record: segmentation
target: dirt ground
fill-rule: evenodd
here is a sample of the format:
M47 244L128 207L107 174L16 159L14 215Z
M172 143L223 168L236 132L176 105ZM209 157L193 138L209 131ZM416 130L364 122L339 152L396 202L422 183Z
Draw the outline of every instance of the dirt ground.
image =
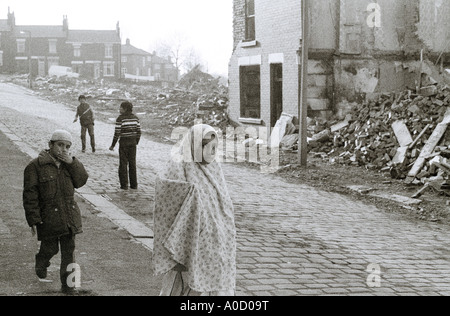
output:
M435 191L431 188L427 189L419 198L422 202L415 206L408 206L383 198L379 198L360 193L347 187L350 186L361 186L368 187L376 191L410 197L423 187L420 185L408 185L402 180L392 179L389 172L385 173L368 169L361 167L327 163L319 157L309 153L307 167L300 167L298 163L298 153L284 152L281 159L281 165L287 166L279 172L279 175L290 181L300 182L317 188L323 190L347 195L360 200L366 201L388 212L393 212L405 214L414 219L450 224L450 206L448 202L450 198Z
M423 187L419 185L408 185L402 180L392 179L389 172L385 173L356 166L336 164L332 164L313 153L308 154L308 163L306 167L301 167L298 163L298 152L282 151L280 159L281 170L276 174L288 181L300 182L325 191L343 194L359 200L364 200L386 211L405 214L412 219L437 222L446 224L450 224L450 197L446 195L429 188L420 197L421 203L414 206L407 206L388 199L374 197L349 189L348 186L367 186L374 190L390 194L395 194L410 197ZM171 132L176 126L170 125L162 118L167 110L163 105L135 102L135 113L141 112L140 116L142 128L146 136L157 142L170 143ZM120 103L95 109L96 119L111 122L117 117ZM75 109L78 104L74 98L55 94L50 91L40 90L39 93L42 97L63 103ZM248 163L248 168L259 168L259 166Z

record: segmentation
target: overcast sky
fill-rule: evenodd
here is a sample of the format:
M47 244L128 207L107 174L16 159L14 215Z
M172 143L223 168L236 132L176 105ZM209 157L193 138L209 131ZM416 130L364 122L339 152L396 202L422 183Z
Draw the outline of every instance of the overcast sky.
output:
M208 72L227 75L228 69L228 63L232 53L232 0L78 0L1 0L0 19L7 19L8 5L11 12L15 13L16 25L62 25L63 15L68 15L69 29L96 30L113 30L116 26L116 22L120 21L122 44L129 38L132 45L147 51L152 52L155 48L156 43L166 37L171 37L175 34L181 34L186 37L186 46L191 46L196 49L207 67Z

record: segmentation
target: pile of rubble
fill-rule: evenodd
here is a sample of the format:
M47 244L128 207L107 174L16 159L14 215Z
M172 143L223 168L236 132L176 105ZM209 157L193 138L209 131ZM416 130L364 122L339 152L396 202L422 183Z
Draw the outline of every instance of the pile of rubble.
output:
M178 87L196 94L198 96L194 102L192 110L195 109L196 115L195 119L201 119L203 123L205 123L223 129L229 124L228 109L229 104L228 95L228 89L219 83L219 79L201 71L199 66L197 66L181 78L178 84Z
M33 87L36 92L45 95L50 94L52 100L63 103L77 105L77 99L80 94L85 94L96 110L116 113L119 104L123 101L130 101L145 114L151 115L171 126L192 126L196 119L201 119L203 123L223 128L228 124L228 91L227 87L220 85L218 79L200 71L199 67L195 67L192 71L182 77L177 87L173 88L162 88L148 84L132 84L114 81L92 80L81 80L76 78L60 77L38 77L34 82ZM11 80L16 83L26 85L26 76L15 76ZM145 120L145 115L141 118Z
M409 183L413 182L433 184L441 189L450 185L450 129L446 129L450 121L450 87L446 85L439 85L435 84L423 88L417 93L407 90L399 94L394 93L381 95L378 100L368 101L355 107L346 117L344 121L329 121L318 119L308 119L308 151L313 153L333 163L361 166L371 169L389 172L393 178L404 179ZM281 141L280 146L285 149L298 149L298 134L287 134Z
M447 131L447 126L450 121L450 89L446 86L439 88L433 85L422 90L417 96L410 91L401 94L394 101L392 97L374 103L370 103L356 110L359 114L350 125L335 132L333 138L333 148L329 153L334 159L366 166L390 171L393 178L402 178L409 177L411 182L418 178L421 182L430 181L440 181L444 183L448 178L450 168L446 168L446 159L449 158L450 135Z

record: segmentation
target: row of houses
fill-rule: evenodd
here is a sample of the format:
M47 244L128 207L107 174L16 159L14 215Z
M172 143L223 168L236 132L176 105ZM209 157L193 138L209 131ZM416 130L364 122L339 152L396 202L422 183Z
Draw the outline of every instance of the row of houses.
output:
M122 46L119 22L114 30L69 30L68 18L64 15L62 25L15 25L15 14L8 9L8 15L6 20L0 19L0 73L31 73L32 77L48 75L51 66L63 66L72 68L73 72L78 73L82 78L95 79L127 79L162 82L168 84L174 84L178 79L178 71L169 58L161 58L154 53L150 53L132 46L129 39Z
M308 101L308 115L326 117L337 114L343 117L346 111L357 103L385 92L402 91L406 88L415 88L422 65L419 61L422 56L440 68L450 61L450 1L444 0L309 0L309 24ZM234 46L229 65L229 82L230 116L245 125L274 126L283 111L296 117L298 113L301 71L302 11L302 0L233 0L234 16L233 24Z

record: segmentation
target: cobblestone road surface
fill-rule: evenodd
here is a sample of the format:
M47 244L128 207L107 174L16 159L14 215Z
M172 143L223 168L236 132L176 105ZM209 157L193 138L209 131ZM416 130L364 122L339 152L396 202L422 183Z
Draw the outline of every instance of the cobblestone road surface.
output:
M321 191L301 184L289 183L274 175L261 173L238 164L225 163L223 167L235 208L238 237L237 262L238 269L237 294L242 295L450 295L450 234L448 227L435 223L416 222L341 195ZM88 187L151 228L155 177L163 169L170 155L171 145L154 142L144 136L138 150L138 167L139 191L120 192L118 181L118 153L108 151L114 131L113 122L102 122L96 121L95 130L98 151L94 154L80 152L80 140L75 136L74 153L86 166L90 175ZM72 108L40 99L29 90L7 84L0 84L0 127L17 137L16 143L39 150L47 148L47 139L55 128L64 128L79 136L79 124L72 124L76 99Z

